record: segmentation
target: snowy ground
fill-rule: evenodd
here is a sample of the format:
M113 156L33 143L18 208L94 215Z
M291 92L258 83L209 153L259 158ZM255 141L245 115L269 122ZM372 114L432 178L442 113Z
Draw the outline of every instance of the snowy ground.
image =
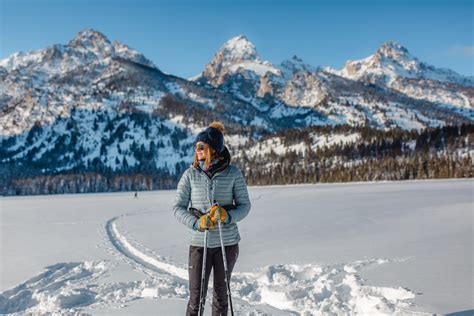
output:
M467 312L473 314L473 206L474 180L438 180L398 182L249 187L252 204L251 214L239 225L242 238L239 257L232 278L232 293L237 314L252 315L371 314L411 314ZM0 314L19 313L44 314L48 312L102 315L184 315L188 295L187 278L187 231L174 219L171 209L174 191L141 192L136 200L131 193L66 195L1 198L0 223ZM208 291L208 304L212 297L212 287ZM210 305L207 304L206 314L210 316Z

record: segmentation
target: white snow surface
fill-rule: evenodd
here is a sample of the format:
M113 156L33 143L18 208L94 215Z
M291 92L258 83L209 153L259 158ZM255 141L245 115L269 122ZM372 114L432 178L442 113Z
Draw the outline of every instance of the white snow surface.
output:
M417 315L465 311L473 313L473 200L474 182L470 179L248 187L252 205L250 213L239 225L241 237L239 257L232 276L231 288L236 315ZM133 192L19 197L2 197L0 212L0 314L15 315L78 315L86 313L94 315L183 315L189 297L187 268L188 242L186 228L175 220L171 208L175 190L139 192L137 199L133 198ZM210 315L212 296L211 281L205 314Z

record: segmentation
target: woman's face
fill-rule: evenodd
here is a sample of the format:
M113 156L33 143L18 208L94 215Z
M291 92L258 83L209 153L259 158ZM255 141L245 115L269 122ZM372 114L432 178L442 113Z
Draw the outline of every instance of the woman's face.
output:
M195 150L198 157L198 160L204 160L206 157L207 150L208 146L209 145L205 143L200 141L201 142L197 142L196 145ZM211 147L211 151L212 153L212 149Z

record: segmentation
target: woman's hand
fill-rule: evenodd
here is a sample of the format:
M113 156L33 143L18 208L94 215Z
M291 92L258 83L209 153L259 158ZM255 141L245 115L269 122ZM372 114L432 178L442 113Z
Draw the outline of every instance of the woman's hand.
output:
M206 229L213 230L215 226L211 219L209 215L202 215L197 222L199 231L205 231Z
M217 214L220 213L220 220L221 222L227 224L229 221L230 223L230 218L226 210L226 209L221 206L217 205L215 205L211 207L209 215L210 219L213 223L216 223L217 221Z

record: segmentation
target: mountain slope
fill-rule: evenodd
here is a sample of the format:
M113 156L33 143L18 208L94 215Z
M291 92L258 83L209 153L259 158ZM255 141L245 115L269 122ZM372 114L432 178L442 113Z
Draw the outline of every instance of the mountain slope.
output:
M311 66L296 55L278 65L261 60L255 46L244 36L233 37L219 50L201 74L190 80L164 73L141 53L116 41L112 42L103 34L91 29L84 29L65 45L57 45L28 53L18 52L0 61L0 177L4 174L20 177L44 175L66 172L91 171L101 173L124 172L141 172L155 175L169 188L188 164L193 152L192 146L196 134L212 120L222 120L226 127L226 142L230 148L243 148L277 132L295 128L308 131L314 126L325 126L330 129L340 125L388 130L398 127L407 130L450 125L472 124L474 112L471 107L459 106L454 102L443 104L410 95L385 83L375 83L364 77L350 79L346 73ZM450 87L454 96L472 101L473 86L448 72L444 72L447 82L407 77L398 77L392 81L398 84L407 80L420 89L420 83Z
M462 76L449 69L443 68L438 68L420 61L414 56L404 47L397 42L386 42L372 55L361 60L347 62L344 68L338 71L337 70L327 69L330 71L341 76L354 80L368 82L379 85L388 87L414 98L427 100L433 102L471 110L474 105L474 77L468 77Z
M269 104L274 104L268 115L277 119L296 112L304 115L305 109L314 111L318 114L319 122L307 117L303 121L308 125L320 124L325 125L343 124L360 125L368 124L377 128L392 128L396 126L408 129L473 121L474 117L472 106L474 98L473 78L465 78L449 70L440 70L420 62L408 53L406 49L395 43L387 42L377 52L375 56L358 63L349 63L343 71L311 66L296 56L283 62L277 66L261 60L254 45L246 37L238 36L225 43L206 66L204 72L191 79L202 84L208 84L242 99L253 103L256 108L262 109ZM282 104L290 107L282 111L278 109ZM436 77L439 81L427 78Z

